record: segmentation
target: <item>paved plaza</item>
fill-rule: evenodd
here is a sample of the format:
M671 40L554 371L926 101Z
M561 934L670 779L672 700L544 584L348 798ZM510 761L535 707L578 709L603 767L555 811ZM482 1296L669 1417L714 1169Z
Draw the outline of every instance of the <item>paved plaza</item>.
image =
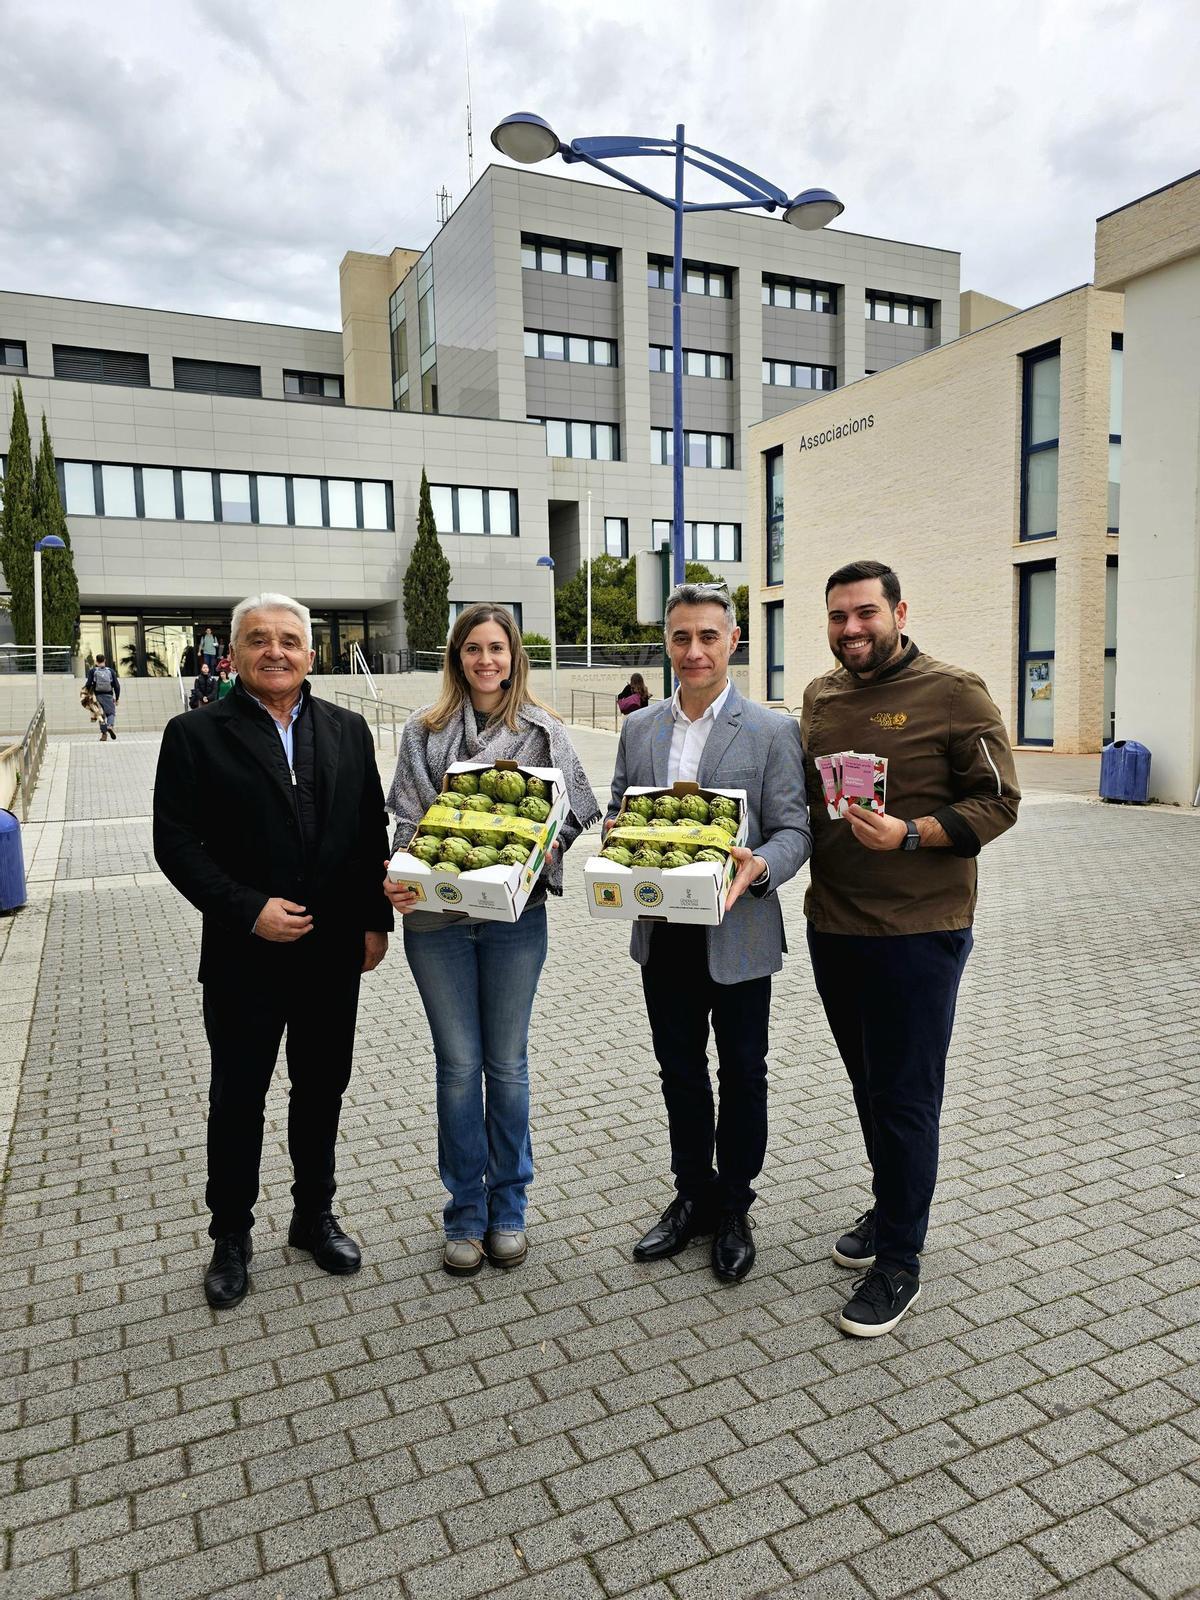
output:
M669 1199L664 1115L627 933L589 920L580 883L586 840L568 858L566 898L551 905L551 949L531 1032L535 1162L527 1265L458 1282L441 1273L431 1044L399 943L363 987L356 1068L342 1121L338 1211L366 1248L358 1277L328 1278L284 1243L290 1208L283 1082L272 1087L250 1297L220 1316L203 1303L206 1055L196 974L200 919L153 868L149 818L157 736L133 734L116 744L55 740L27 832L31 905L0 928L0 1115L16 1101L2 1220L4 1600L185 1600L189 1598L504 1600L796 1600L1175 1597L1200 1594L1200 904L1200 818L1191 813L1101 806L1038 781L1016 829L983 854L981 904L949 1070L942 1173L918 1304L892 1336L856 1342L835 1328L851 1277L830 1262L829 1243L868 1202L853 1101L815 996L805 952L801 878L781 893L792 952L774 990L770 1151L756 1209L758 1266L741 1286L718 1285L700 1245L663 1264L635 1265L629 1246ZM597 788L605 788L615 739L590 731L578 737Z

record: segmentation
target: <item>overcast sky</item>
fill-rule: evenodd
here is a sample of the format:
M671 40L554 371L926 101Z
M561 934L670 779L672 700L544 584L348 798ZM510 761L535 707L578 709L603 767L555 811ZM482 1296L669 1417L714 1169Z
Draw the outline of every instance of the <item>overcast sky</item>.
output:
M559 0L33 0L0 0L0 196L0 288L328 327L339 326L337 265L344 251L425 245L437 229L435 193L444 184L459 201L467 190L465 30L469 41L477 177L492 156L489 129L512 109L538 110L564 138L602 133L669 135L682 119L691 138L789 188L830 186L846 203L842 228L962 251L962 283L1024 307L1091 278L1095 217L1200 166L1196 86L1200 9L1194 0L840 0L608 0L595 7Z

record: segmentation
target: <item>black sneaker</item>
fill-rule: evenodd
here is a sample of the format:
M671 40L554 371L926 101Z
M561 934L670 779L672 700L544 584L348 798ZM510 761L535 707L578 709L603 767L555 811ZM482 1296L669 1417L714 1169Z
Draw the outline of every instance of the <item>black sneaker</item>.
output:
M860 1270L871 1267L875 1261L875 1208L873 1207L858 1217L852 1228L838 1239L832 1250L832 1259L843 1267Z
M854 1284L854 1292L839 1317L839 1329L857 1337L875 1337L891 1332L921 1292L919 1278L902 1269L891 1271L881 1266L873 1266Z

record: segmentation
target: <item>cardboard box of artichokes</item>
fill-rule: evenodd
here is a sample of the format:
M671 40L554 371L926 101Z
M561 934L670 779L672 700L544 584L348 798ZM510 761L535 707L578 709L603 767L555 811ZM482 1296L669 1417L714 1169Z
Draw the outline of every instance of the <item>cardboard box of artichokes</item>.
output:
M692 782L678 782L671 788L629 788L600 854L585 862L585 882L591 916L602 919L647 920L716 925L722 921L729 889L737 867L728 847L747 843L747 814L745 791L702 788Z
M562 773L557 769L520 766L507 760L494 763L459 762L451 766L444 777L442 794L425 815L407 846L392 856L387 869L388 878L415 891L421 909L514 923L520 916L566 816L567 800Z

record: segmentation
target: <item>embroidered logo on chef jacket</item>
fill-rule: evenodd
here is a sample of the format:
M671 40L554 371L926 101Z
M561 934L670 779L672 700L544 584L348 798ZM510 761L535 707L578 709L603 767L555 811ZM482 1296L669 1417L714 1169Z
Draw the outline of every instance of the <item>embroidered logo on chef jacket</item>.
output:
M893 713L877 712L870 718L871 722L876 724L882 728L902 728L908 722L908 714L903 712Z

